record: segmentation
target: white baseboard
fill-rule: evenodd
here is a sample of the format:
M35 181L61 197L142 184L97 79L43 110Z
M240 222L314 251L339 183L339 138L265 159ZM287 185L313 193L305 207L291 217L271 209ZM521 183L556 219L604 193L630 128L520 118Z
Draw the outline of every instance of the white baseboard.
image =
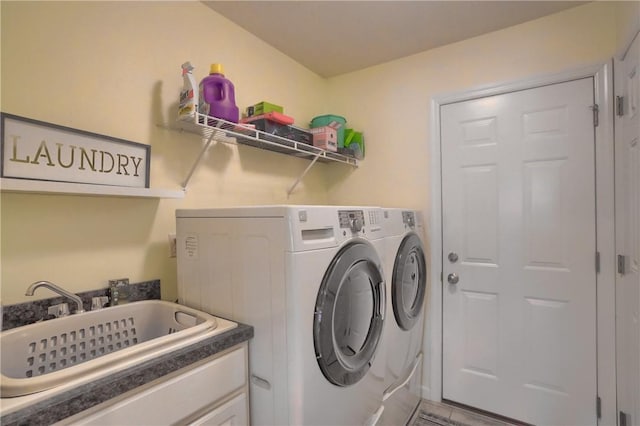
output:
M430 386L426 385L423 384L421 387L421 395L422 399L430 400L431 401L433 400L431 396L431 390Z

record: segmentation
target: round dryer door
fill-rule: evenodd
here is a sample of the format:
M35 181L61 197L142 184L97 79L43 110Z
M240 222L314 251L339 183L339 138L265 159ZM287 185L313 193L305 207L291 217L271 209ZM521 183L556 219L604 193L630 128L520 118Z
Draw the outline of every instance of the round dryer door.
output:
M318 364L325 377L332 383L339 386L347 386L358 382L366 373L370 367L383 329L384 289L384 279L380 267L380 261L374 248L365 243L356 242L345 246L333 259L323 279L316 301L313 330L315 351Z
M424 253L422 244L419 238L416 234L409 234L403 240L397 252L393 270L391 290L392 303L395 319L399 326L404 330L410 330L414 325L418 319L423 305L426 286L426 266Z

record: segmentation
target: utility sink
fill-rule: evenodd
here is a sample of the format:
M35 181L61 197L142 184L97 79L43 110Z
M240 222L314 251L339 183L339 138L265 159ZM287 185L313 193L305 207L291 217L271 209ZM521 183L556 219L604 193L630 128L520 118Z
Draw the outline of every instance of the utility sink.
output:
M238 324L177 304L159 300L146 300L72 315L15 328L0 333L0 385L2 398L32 394L63 385L91 373L101 372L112 373L168 352L235 328Z

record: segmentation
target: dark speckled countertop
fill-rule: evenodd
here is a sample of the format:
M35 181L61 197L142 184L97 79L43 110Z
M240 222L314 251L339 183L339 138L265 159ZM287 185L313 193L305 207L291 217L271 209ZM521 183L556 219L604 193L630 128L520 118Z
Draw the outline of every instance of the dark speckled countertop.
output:
M200 341L191 345L123 370L111 375L80 385L75 388L36 402L24 408L6 414L1 412L0 422L3 426L16 425L49 425L85 410L189 365L249 340L253 337L253 327L239 323L236 328Z
M184 367L248 340L253 337L253 327L242 324L235 328L187 347L121 371L117 373L80 386L72 390L57 395L1 417L0 422L3 426L16 425L49 425L87 409Z

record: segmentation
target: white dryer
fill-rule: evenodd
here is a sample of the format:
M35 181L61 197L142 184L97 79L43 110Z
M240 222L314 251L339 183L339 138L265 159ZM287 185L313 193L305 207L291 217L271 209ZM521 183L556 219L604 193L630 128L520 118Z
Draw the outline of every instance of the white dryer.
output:
M389 302L388 315L383 336L383 345L386 352L385 375L384 412L380 421L381 425L406 425L421 400L423 352L422 348L424 327L424 303L427 281L426 259L422 242L422 221L418 212L399 209L383 209L385 240L385 266L388 298Z
M250 399L251 425L360 425L377 423L384 409L382 402L384 389L384 357L379 344L383 332L386 291L381 255L383 249L382 212L378 208L321 206L266 206L254 207L176 211L179 303L254 326L254 338L249 341Z

